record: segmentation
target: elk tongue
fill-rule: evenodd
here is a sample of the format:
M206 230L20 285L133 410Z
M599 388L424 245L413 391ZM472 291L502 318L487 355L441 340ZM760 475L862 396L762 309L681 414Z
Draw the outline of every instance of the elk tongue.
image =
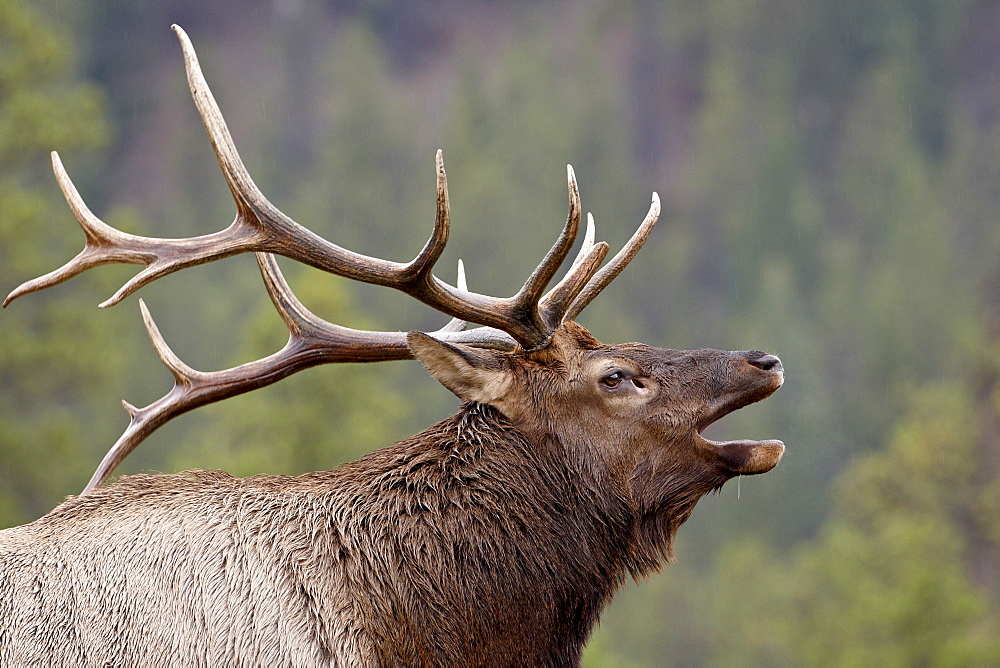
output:
M743 440L724 442L715 442L707 439L703 439L713 450L725 468L737 475L750 475L764 473L772 469L780 460L784 452L784 444L779 440L754 441L750 440Z

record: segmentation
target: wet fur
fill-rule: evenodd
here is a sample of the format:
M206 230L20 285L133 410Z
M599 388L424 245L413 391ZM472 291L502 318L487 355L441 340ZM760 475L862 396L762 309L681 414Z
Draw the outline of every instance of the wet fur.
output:
M457 414L412 437L335 470L300 475L236 478L219 471L129 476L84 496L73 497L34 523L0 531L0 666L41 665L81 666L172 665L197 666L578 665L583 646L602 609L625 580L655 570L670 557L673 535L701 497L733 476L728 464L695 448L693 427L708 408L732 394L744 403L767 396L781 380L748 366L745 353L658 350L637 344L606 346L572 323L558 330L549 348L537 354L462 352L425 365L446 385L456 377L480 377L484 387L506 376L505 412L485 403L467 401ZM634 369L655 392L606 393L593 378L610 362Z
M566 448L556 441L531 444L490 406L469 403L459 413L420 434L336 470L294 477L262 476L240 479L218 471L194 471L177 475L134 475L89 495L70 499L36 523L0 532L0 554L7 567L0 576L0 665L233 665L249 659L268 665L574 665L599 612L628 573L644 573L668 547L673 525L684 520L695 498L659 510L677 519L636 516L624 499L608 498L580 464L566 466ZM627 550L637 533L645 537L637 549Z

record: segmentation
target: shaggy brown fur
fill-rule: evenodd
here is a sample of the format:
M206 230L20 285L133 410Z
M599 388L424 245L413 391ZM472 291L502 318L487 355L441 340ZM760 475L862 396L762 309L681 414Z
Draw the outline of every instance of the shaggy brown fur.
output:
M763 353L659 350L638 344L606 346L572 323L560 329L544 354L502 353L450 346L413 334L410 347L440 381L467 400L457 414L414 436L333 471L240 479L218 471L129 476L90 494L70 499L34 523L0 531L0 665L127 666L201 666L574 665L601 610L626 577L646 574L669 557L671 538L702 495L739 473L759 473L775 465L782 451L778 442L716 444L700 437L700 429L727 412L767 396L781 384L780 365L762 364Z

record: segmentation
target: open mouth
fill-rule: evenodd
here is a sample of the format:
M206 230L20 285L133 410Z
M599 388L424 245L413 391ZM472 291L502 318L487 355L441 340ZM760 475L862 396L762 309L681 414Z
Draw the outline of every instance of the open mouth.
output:
M785 447L782 441L775 439L756 441L747 439L724 441L717 441L705 437L703 433L709 426L734 411L767 398L780 387L783 381L783 374L779 363L776 369L766 369L767 375L759 379L759 383L737 394L731 395L723 400L696 426L696 436L701 445L717 458L722 467L728 472L734 475L751 475L767 472L777 464L784 452Z

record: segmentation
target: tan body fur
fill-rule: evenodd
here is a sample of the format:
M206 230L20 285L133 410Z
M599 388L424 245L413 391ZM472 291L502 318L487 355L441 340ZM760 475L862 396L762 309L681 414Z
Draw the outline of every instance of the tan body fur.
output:
M468 401L459 413L422 433L335 470L294 477L261 476L239 480L219 471L132 477L66 502L33 524L0 531L0 665L202 665L206 666L574 665L599 613L625 578L654 570L668 556L673 533L702 495L724 483L751 459L725 459L701 444L696 425L772 392L781 376L755 367L749 353L664 351L634 344L605 347L575 324L557 331L557 341L539 356L452 347L419 337L414 352L452 390L460 377L485 393L503 389L504 414L486 402ZM595 381L612 368L632 368L646 393L610 388ZM571 410L577 418L569 427L562 412ZM753 456L774 448L763 442Z

